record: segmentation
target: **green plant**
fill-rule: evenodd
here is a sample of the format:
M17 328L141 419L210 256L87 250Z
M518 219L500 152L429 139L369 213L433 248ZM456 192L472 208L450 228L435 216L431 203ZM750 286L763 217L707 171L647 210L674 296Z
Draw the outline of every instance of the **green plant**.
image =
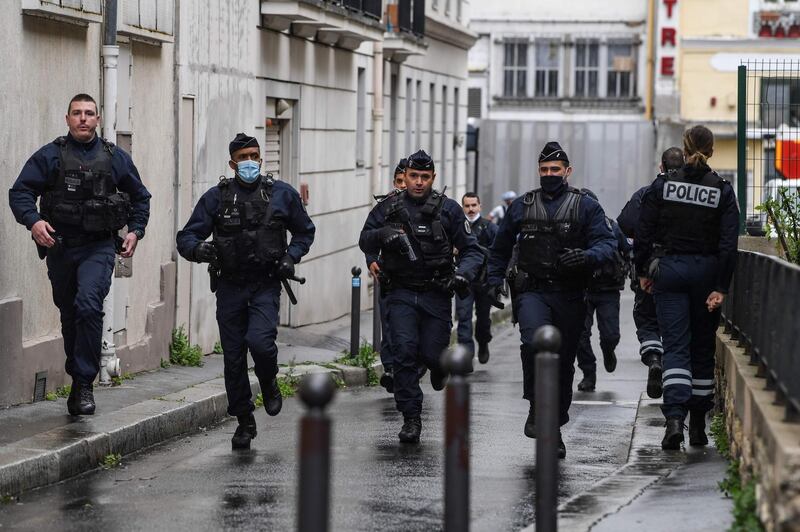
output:
M283 398L294 396L297 392L300 380L300 376L296 375L291 369L285 375L279 376L277 380L278 386Z
M340 389L346 387L346 385L344 379L338 374L334 373L332 375L335 386Z
M132 374L128 373L124 373L121 375L112 377L112 385L115 386L119 386L126 380L133 380L134 378Z
M222 354L223 352L222 346L220 341L216 341L213 348L213 354Z
M122 455L118 453L113 453L106 455L100 464L104 469L108 469L115 468L121 465L122 459Z
M45 396L45 400L50 401L56 401L58 398L57 394L54 392L47 392Z
M724 415L722 414L716 414L712 419L710 427L710 432L715 443L716 448L720 455L722 456L727 460L731 460L730 451L730 446L727 433Z
M761 204L757 206L756 210L767 214L767 234L770 239L773 232L777 235L780 247L789 261L800 265L800 192L790 193L788 187L779 187L776 198L769 197Z
M256 397L254 403L256 408L259 408L264 406L263 397L262 393L260 392L259 392Z
M160 366L163 370L164 369L171 367L171 362L170 364L169 360L165 359L162 358L160 361Z
M60 398L68 398L71 392L71 385L68 384L63 386L59 387L55 390L56 395Z
M7 494L0 495L0 504L10 504L17 501L19 497L16 497L10 494L6 493Z
M379 379L373 367L377 359L377 354L370 342L362 341L358 351L355 355L345 351L343 356L335 360L336 363L364 368L367 370L367 380L370 387L378 384Z
M171 363L183 366L202 366L202 352L199 345L191 345L183 325L172 331L172 340L169 347L169 359Z

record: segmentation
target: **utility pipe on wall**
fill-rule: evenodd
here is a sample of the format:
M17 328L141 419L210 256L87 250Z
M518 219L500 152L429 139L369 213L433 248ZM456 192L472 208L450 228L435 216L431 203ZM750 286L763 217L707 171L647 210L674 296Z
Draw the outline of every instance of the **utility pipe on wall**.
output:
M103 136L112 143L116 143L118 65L119 49L117 42L117 0L106 0L104 15L104 26L102 51L103 65ZM109 292L103 302L103 326L99 381L101 385L111 385L111 377L120 375L120 362L116 355L116 347L114 341L114 277L113 272Z
M385 181L382 174L382 157L383 143L382 139L384 110L383 109L383 83L384 79L383 60L383 41L378 41L373 43L373 109L372 116L373 120L372 141L372 155L371 159L372 169L371 195L377 195L381 194L382 189L387 188Z

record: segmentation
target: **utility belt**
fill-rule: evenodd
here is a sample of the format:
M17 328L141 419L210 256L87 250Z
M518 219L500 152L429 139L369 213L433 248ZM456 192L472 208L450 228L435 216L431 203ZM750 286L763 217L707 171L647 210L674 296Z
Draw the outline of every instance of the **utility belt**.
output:
M547 292L568 291L580 291L586 289L586 282L581 280L557 280L537 278L528 274L527 272L517 269L516 273L508 279L509 285L515 294L531 291L543 291Z
M383 297L393 290L400 288L418 292L437 291L452 296L452 292L450 287L452 283L453 275L445 277L438 276L431 279L421 279L410 277L392 276L381 271L379 274L379 280L381 292L381 297Z
M53 235L54 245L49 248L36 244L38 256L42 260L49 254L53 256L59 255L65 249L69 249L83 246L92 243L114 238L115 240L115 248L118 253L121 249L121 238L114 234L110 233L92 233L77 235L61 235L57 234Z

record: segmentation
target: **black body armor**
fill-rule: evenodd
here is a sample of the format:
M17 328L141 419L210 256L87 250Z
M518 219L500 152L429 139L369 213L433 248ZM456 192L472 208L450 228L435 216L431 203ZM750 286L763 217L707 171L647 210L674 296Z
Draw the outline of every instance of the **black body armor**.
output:
M581 230L579 215L580 202L583 194L575 188L569 188L563 201L552 218L548 214L542 199L542 190L538 189L527 193L523 199L524 211L519 240L518 270L527 278L518 288L522 291L526 290L545 289L567 290L584 288L586 284L586 273L579 271L568 271L558 266L558 257L566 249L580 248L585 250L587 246L586 237Z
M414 288L425 288L427 282L448 280L453 276L454 270L453 247L441 222L441 211L446 195L433 191L412 220L404 204L405 192L390 194L384 202L384 213L386 224L402 229L407 233L417 261L412 261L407 250L393 249L382 250L383 268L389 276L392 284Z
M593 272L589 287L590 291L616 291L624 289L625 283L629 269L627 259L619 249L619 244L614 252L612 260L603 262L603 264ZM614 230L614 223L610 218L606 217L606 223L613 234Z
M217 248L219 260L218 266L220 276L228 278L240 278L271 274L278 260L284 256L287 250L287 241L285 223L273 210L272 199L274 180L263 176L260 183L251 192L243 189L233 190L230 179L223 179L218 186L221 190L220 204L214 220L213 241Z
M60 150L59 172L55 179L48 183L41 201L41 215L58 231L74 234L79 233L101 236L105 234L109 235L125 226L131 212L131 204L128 194L118 191L112 177L112 159L115 146L104 139L99 139L103 146L90 161L83 161L69 144L66 137L59 137L54 142Z
M667 254L697 254L708 255L718 253L721 227L721 205L722 191L725 181L712 171L707 172L699 181L688 179L683 169L666 174L655 242Z

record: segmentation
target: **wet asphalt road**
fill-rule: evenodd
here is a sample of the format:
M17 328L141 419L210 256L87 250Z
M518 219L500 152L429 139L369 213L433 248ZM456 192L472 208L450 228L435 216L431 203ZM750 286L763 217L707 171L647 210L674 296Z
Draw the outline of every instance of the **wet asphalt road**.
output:
M291 530L295 528L297 463L296 444L301 407L298 399L289 399L279 417L269 418L262 409L256 415L260 433L249 452L232 452L229 446L235 420L126 458L117 469L94 471L60 484L23 494L19 503L0 505L1 529L58 530ZM404 531L441 529L443 512L443 393L433 391L426 379L422 442L418 445L400 445L396 436L402 422L391 397L380 387L340 391L329 411L334 421L331 520L333 530L365 530ZM471 530L516 530L534 521L535 442L522 434L528 404L522 400L518 331L506 326L495 331L490 364L478 367L472 378ZM644 387L645 369L638 360L638 348L630 316L632 297L624 293L621 316L623 337L618 352L620 360L616 373L607 375L600 366L596 393L575 393L570 422L563 430L568 454L562 465L559 492L560 501L578 494L626 463L637 400Z

